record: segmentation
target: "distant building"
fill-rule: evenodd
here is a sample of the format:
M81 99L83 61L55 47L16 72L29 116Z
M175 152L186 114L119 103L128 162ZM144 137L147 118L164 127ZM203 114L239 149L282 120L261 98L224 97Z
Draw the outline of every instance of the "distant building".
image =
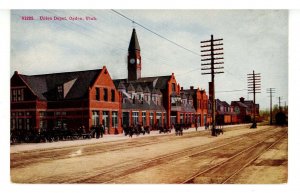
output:
M185 89L182 88L181 92L189 99L188 102L189 105L194 107L193 108L194 109L195 109L195 112L193 110L189 110L194 114L195 113L195 115L191 115L192 116L193 127L195 123L198 126L204 126L208 121L208 97L205 90L201 90L198 88L196 89L192 86L190 86L190 89L183 90ZM180 113L183 114L182 117L184 117L184 108L183 107L183 112ZM189 108L192 109L192 108L192 107Z
M251 121L251 117L253 114L254 110L253 101L245 101L243 97L241 97L239 101L233 101L231 102L231 106L233 106L234 112L237 113L238 117L238 122L241 123L246 123ZM260 105L256 104L256 115L259 115L259 106Z
M237 115L235 111L234 113L233 107L226 102L227 101L222 101L218 99L216 99L216 118L217 124L222 124L220 125L229 124L236 124L237 122Z

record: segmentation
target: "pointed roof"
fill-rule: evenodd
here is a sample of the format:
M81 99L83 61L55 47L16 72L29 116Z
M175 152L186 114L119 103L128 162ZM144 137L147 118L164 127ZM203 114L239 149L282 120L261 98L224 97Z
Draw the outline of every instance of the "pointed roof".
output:
M153 88L151 92L153 94L157 94L157 92L155 88Z
M41 100L56 100L57 96L56 91L58 85L62 85L68 89L63 92L67 95L63 97L66 99L73 99L82 98L86 96L88 92L89 87L93 84L96 79L101 72L102 69L98 69L96 70L79 71L71 72L66 72L49 74L33 75L27 75L19 74L20 76L33 91Z
M136 89L137 92L143 92L143 90L141 86L139 84Z
M158 95L162 95L162 92L158 89L157 88L156 92Z
M140 48L138 40L136 33L136 31L134 27L133 30L129 46L128 51L136 51L136 50L140 51Z
M135 92L135 89L132 84L129 84L128 88L127 86L127 91L131 91Z
M144 93L150 93L150 91L147 85L144 89Z
M124 89L126 89L125 84L124 86L123 82L120 82L118 86L118 88L119 90Z

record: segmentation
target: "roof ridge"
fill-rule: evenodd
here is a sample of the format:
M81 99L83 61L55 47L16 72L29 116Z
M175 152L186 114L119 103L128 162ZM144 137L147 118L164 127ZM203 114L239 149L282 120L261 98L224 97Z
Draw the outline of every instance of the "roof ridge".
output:
M63 72L52 73L42 74L29 75L21 74L19 75L30 77L47 76L45 75L56 75L60 74L73 73L85 72L96 71L100 71L103 69L94 69L92 70L85 70L77 71Z

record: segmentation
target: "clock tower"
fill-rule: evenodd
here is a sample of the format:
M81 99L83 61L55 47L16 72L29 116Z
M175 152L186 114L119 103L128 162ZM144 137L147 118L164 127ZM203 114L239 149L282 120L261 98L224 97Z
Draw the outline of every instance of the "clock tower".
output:
M127 66L128 64L128 81L133 81L138 79L141 78L141 61L140 48L135 29L133 29L129 46L128 51Z

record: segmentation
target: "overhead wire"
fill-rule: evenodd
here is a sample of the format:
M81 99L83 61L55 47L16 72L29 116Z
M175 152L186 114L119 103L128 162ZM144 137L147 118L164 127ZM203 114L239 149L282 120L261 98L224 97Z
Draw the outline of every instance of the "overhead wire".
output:
M132 19L117 11L113 9L111 9L112 11L126 19L132 22L146 30L150 32L167 41L191 53L198 56L202 56L196 52L193 51L175 42L174 41L167 38L161 35L156 32L155 32L147 27Z

